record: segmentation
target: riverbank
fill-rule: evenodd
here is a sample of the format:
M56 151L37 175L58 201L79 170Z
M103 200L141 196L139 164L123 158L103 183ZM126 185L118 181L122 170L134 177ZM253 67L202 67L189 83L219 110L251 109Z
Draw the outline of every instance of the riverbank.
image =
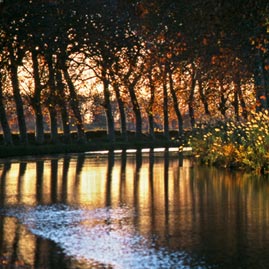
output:
M90 151L108 150L112 150L123 149L121 150L130 149L140 149L144 148L169 147L176 147L178 143L136 143L135 145L132 143L116 143L112 144L104 143L97 144L97 143L89 143L85 144L68 144L34 145L30 145L8 146L0 146L0 158L12 157L15 156L38 155L53 154L76 153L80 153Z
M135 149L149 148L166 147L180 147L180 142L177 140L168 140L160 139L152 140L148 137L145 136L144 138L136 139L132 138L127 141L119 141L112 143L104 138L93 138L86 142L79 142L74 141L69 143L58 142L60 143L48 143L39 145L32 143L27 144L29 145L0 145L0 158L12 157L16 156L39 155L55 154L76 153L81 153L90 151L111 150L115 150L122 149L120 150Z

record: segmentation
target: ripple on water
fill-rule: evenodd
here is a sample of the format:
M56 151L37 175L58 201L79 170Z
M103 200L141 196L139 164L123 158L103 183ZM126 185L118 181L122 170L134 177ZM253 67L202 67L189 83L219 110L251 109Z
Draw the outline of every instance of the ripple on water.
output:
M161 268L179 268L191 268L183 265L183 260L189 259L184 252L170 252L164 248L158 249L154 248L154 242L140 235L130 223L130 218L134 216L134 211L128 207L110 208L102 208L94 210L72 208L68 206L55 206L38 206L33 208L21 209L9 209L6 214L17 218L34 234L56 242L63 250L66 255L75 257L76 259L90 262L95 261L105 264L111 265L115 268L122 269Z

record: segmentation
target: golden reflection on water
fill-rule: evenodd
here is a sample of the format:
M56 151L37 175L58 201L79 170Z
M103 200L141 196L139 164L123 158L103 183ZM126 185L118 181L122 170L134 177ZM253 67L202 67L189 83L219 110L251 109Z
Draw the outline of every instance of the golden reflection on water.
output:
M24 226L18 224L17 220L13 218L5 218L3 222L3 228L4 234L2 234L3 238L1 240L3 245L0 249L2 253L6 253L12 250L13 254L10 258L13 264L18 264L23 262L24 264L33 265L35 260L34 254L35 256L36 241L35 236L29 233Z
M232 253L237 251L237 247L240 240L237 233L240 225L240 231L246 242L255 242L255 248L269 247L269 184L267 180L240 173L233 173L216 169L193 166L191 160L187 159L181 160L176 154L162 156L142 155L128 155L124 154L115 156L105 155L88 156L84 155L67 156L51 159L25 160L20 162L6 161L0 168L0 207L16 205L34 206L39 204L66 203L90 208L117 207L123 204L134 207L137 212L137 216L133 218L134 226L145 236L152 233L157 234L161 241L169 241L169 247L173 248L190 249L194 246L201 246L206 240L209 249L219 242L223 249L227 249ZM43 259L47 247L45 243L37 244L37 239L26 231L14 218L4 218L1 226L0 252L11 251L16 245L16 255L25 262L33 266L37 263L35 253L41 250ZM253 246L247 244L250 250Z

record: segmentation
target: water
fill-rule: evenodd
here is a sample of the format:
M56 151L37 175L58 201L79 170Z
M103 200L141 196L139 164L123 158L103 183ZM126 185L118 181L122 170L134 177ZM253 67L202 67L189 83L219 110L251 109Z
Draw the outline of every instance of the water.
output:
M0 269L4 268L6 262L27 268L81 268L117 268L121 269L164 268L178 269L193 268L269 268L269 183L267 179L223 170L193 165L190 159L182 159L176 152L146 151L141 152L93 153L36 158L25 158L4 160L0 165Z

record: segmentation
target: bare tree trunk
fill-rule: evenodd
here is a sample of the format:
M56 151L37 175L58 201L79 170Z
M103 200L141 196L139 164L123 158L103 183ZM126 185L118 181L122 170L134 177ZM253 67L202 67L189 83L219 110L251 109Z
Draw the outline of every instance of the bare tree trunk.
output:
M226 103L228 98L226 96L225 98L224 92L223 81L221 78L220 83L220 100L219 105L218 107L220 112L225 119L226 117L226 109L227 111Z
M71 137L69 121L69 117L68 112L66 108L65 103L64 105L62 101L60 105L61 115L62 122L63 134L63 139L64 143L69 143L71 141Z
M57 143L59 142L58 135L58 127L57 118L57 114L56 110L54 106L50 106L52 107L49 107L50 124L50 139L52 143Z
M18 119L18 123L20 135L20 142L23 144L28 144L28 138L26 124L24 113L23 102L21 97L19 85L18 76L17 71L18 73L18 66L15 60L15 56L13 55L13 51L11 51L10 54L10 58L11 62L10 69L11 80L13 91L13 95L16 106L17 117Z
M104 71L103 73L103 87L104 101L104 105L107 123L107 131L108 137L110 142L113 143L115 142L115 132L114 121L111 104L110 99L109 84L106 78L106 75Z
M208 103L205 93L204 93L201 79L199 79L198 82L199 92L200 96L204 109L205 114L210 116L209 106Z
M53 66L52 62L52 58L51 58L47 60L48 64L49 76L48 82L49 88L48 107L50 118L50 120L51 142L55 143L59 142L58 137L58 125L57 120L56 101L56 91L55 78Z
M135 83L132 83L132 84L128 86L128 88L132 104L135 117L136 121L136 135L138 138L142 136L142 119L140 107L135 93Z
M235 91L237 92L240 103L242 110L242 115L244 119L247 119L248 115L247 114L247 109L245 101L243 95L241 87L240 76L238 73L236 74L235 75L235 80L234 78L235 87Z
M240 118L239 113L239 105L238 94L237 89L234 89L234 99L232 103L232 104L234 108L235 117L236 121L239 121Z
M35 139L37 144L43 144L44 142L44 130L43 117L41 105L41 96L42 86L40 81L39 70L38 57L37 53L34 49L32 53L33 70L35 87L34 95L31 101L35 114Z
M126 117L125 111L124 104L124 103L121 97L120 92L118 85L115 85L114 83L114 87L113 87L115 92L118 105L120 115L121 129L121 135L125 142L126 141L128 140L127 132Z
M84 142L86 141L84 126L81 114L79 107L79 102L78 97L76 92L75 87L69 74L66 66L64 66L62 70L63 70L64 77L67 83L70 93L70 105L74 113L75 118L76 120L76 124L78 135L78 137L79 141Z
M169 124L168 107L168 97L167 80L167 74L165 69L163 76L163 110L164 130L164 135L166 139L168 139L170 138L169 133Z
M259 50L256 54L255 69L254 75L255 87L257 104L256 109L257 111L261 111L263 109L268 109L268 95L266 87L266 83L264 65L264 61L261 55L261 53Z
M183 120L181 112L180 112L178 99L175 91L172 77L172 73L170 71L169 76L169 82L170 90L172 97L173 103L173 107L177 117L178 125L178 137L182 139L184 135L183 122Z
M14 144L13 143L12 136L10 128L7 117L6 112L4 105L3 99L2 82L2 75L0 71L0 117L1 125L3 130L4 140L5 144L10 145Z
M193 72L191 80L190 92L188 102L189 114L191 126L193 129L195 125L194 104L194 95L196 83L196 71L194 66L192 72Z
M150 83L149 88L150 86L150 100L148 109L148 113L149 129L149 133L152 139L154 140L156 139L154 129L154 121L153 106L155 99L155 89L153 83L153 81L151 75L149 75L149 79Z
M63 139L65 143L67 143L71 141L70 128L69 118L69 114L66 106L65 97L64 84L63 84L61 71L57 69L56 71L55 69L56 74L56 78L57 90L58 94L56 95L58 96L57 100L60 107L61 113L62 122L63 132Z

